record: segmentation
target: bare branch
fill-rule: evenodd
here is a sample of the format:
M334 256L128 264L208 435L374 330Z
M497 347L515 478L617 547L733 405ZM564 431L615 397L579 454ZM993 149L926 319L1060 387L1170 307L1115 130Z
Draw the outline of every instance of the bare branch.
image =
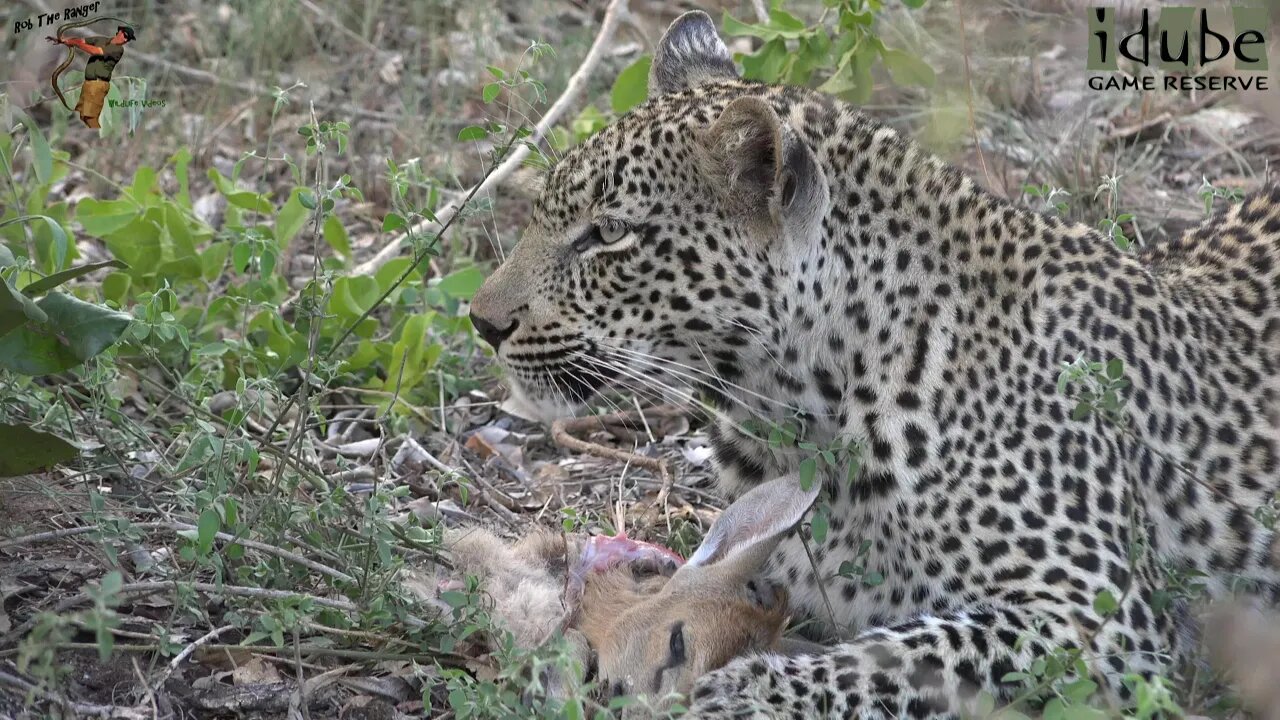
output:
M355 584L356 580L352 576L284 549L257 541L237 537L226 532L217 532L215 536L220 541L242 545L290 561L324 575L345 583ZM89 533L99 529L93 526L83 526L29 535L0 542L0 550L19 545L34 544ZM197 530L196 526L178 522L147 522L131 525L139 529L168 529L176 532Z
M606 52L621 19L627 13L627 0L610 0L599 30L593 43L582 63L569 80L564 91L551 106L535 126L528 142L537 143L545 136L581 93ZM352 275L368 275L399 254L404 240L415 235L435 233L452 219L465 203L465 200L448 205L436 213L436 220L420 222L409 232L401 234L370 258L352 271ZM520 166L530 152L526 144L512 147L503 162L490 174L464 195L468 198L479 193L488 193L502 185Z

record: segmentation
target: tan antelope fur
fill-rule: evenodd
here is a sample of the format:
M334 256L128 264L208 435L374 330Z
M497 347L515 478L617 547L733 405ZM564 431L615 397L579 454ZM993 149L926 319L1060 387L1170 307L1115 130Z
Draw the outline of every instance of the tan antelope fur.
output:
M755 577L781 537L797 523L814 499L818 489L803 491L791 476L760 485L727 508L715 522L698 550L678 570L641 544L619 563L608 557L596 570L582 573L580 590L573 585L574 570L582 566L590 540L579 535L561 536L537 527L516 543L508 543L482 528L447 529L443 543L455 566L443 587L458 586L464 576L477 576L495 619L511 633L519 647L535 648L562 628L585 669L594 655L600 687L609 695L635 694L661 705L690 690L696 678L746 654L792 647L781 639L789 615L787 591Z

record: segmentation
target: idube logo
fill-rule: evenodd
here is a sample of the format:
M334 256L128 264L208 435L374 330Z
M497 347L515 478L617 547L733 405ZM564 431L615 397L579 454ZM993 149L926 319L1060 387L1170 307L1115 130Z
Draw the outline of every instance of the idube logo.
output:
M1094 75L1089 78L1089 87L1095 90L1268 90L1267 10L1261 7L1233 7L1230 14L1234 27L1226 28L1226 19L1220 16L1212 25L1207 9L1200 7L1164 7L1159 12L1158 21L1153 25L1150 9L1142 9L1139 28L1127 33L1117 29L1116 12L1114 7L1093 7L1088 10L1089 38L1087 69L1091 71L1118 71L1121 57L1145 66L1154 66L1172 73L1161 77L1149 74L1129 75ZM1208 64L1227 60L1233 61L1232 73L1208 75L1196 74L1196 70Z

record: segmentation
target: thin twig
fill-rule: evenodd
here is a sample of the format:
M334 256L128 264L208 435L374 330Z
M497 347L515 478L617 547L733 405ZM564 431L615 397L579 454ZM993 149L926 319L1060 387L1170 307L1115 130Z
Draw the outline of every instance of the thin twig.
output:
M117 718L125 718L141 720L147 715L139 709L115 706L73 702L50 690L44 690L33 684L17 676L4 671L0 670L0 684L16 688L26 693L32 693L72 711L76 714L96 717Z
M262 588L198 582L183 582L182 587L213 595L227 595L272 600L308 600L317 605L349 613L358 613L361 609L351 602L297 592ZM160 582L148 582L128 583L121 586L119 595L137 595L174 589L178 584L170 581ZM13 644L39 622L37 614L6 634L0 641L0 646ZM63 600L55 606L53 613L62 613L94 599L88 593L82 593ZM403 621L411 628L423 628L429 626L425 621L408 615Z
M136 658L130 658L130 663L134 672L135 677L138 681L139 687L142 688L147 700L147 704L151 710L151 718L156 719L160 717L154 687L147 683L146 678Z
M826 590L825 581L819 569L818 565L803 531L797 527L795 534L799 538L807 556L813 572L826 610L827 610L831 623L833 632L839 632L840 628Z
M350 29L345 23L314 3L310 0L300 0L299 4L306 9L331 26L341 34L356 43L362 45L371 52L380 56L393 54L371 42L363 36Z
M988 189L1003 195L1003 191L995 186L990 173L978 134L973 104L973 92L972 75L969 57L969 50L965 20L965 14L962 0L956 0L956 8L959 21L959 27L962 45L965 74L967 107L970 125L975 147Z
M585 89L591 76L606 53L620 20L627 12L627 0L611 0L606 10L599 30L591 47L578 68L569 79L564 91L550 107L535 126L531 135L526 139L529 144L536 144L549 132ZM466 200L446 206L435 213L435 219L422 222L412 227L410 232L399 235L368 260L355 268L351 275L370 275L389 260L399 254L403 242L411 236L436 232L450 221L466 204ZM526 144L511 148L501 164L466 193L468 198L480 192L490 192L505 182L520 166L531 151Z
M1171 112L1163 112L1131 126L1116 129L1106 135L1102 140L1103 144L1125 139L1141 134L1156 127L1172 122L1176 118ZM1229 94L1225 91L1214 91L1206 94L1195 102L1179 110L1179 117L1184 117L1199 111L1220 101Z
M375 651L338 648L325 646L305 645L301 649L304 655L343 658L372 661L387 661L404 660L421 662L428 664L439 662L448 667L463 667L469 659L453 653L445 653L432 647L418 653L390 653ZM270 645L252 645L211 643L204 646L209 651L228 651L267 655L292 654L293 648ZM158 644L143 644L139 643L125 644L118 643L112 646L115 651L145 653L162 651ZM99 646L93 642L62 642L49 646L59 650L96 650ZM0 650L0 657L12 657L19 652L17 648ZM292 662L291 658L283 658L288 662ZM4 683L3 677L0 677L0 684Z
M287 550L257 541L237 537L226 532L216 532L215 538L224 542L239 544L292 562L339 581L352 584L356 582L352 576ZM91 525L29 535L0 542L0 550L15 546L34 544L97 531L100 529ZM156 522L135 523L131 527L141 529L168 529L177 532L197 530L197 526L179 522Z
M416 267L426 258L459 216L455 213L441 224L431 241L413 257L413 261L400 274L364 312L344 329L320 360L328 361L364 321L369 317L416 271ZM301 393L300 389L290 394L283 406L276 415L264 434L267 447L271 447L270 439L285 420L290 410L298 403ZM474 197L483 183L472 188L461 202L461 206L467 205ZM248 524L253 525L263 506L258 506ZM307 384L306 379L300 386Z
M553 441L560 446L573 451L636 465L658 474L662 483L654 504L665 511L669 494L674 484L674 477L667 463L659 458L654 458L586 441L574 436L573 433L597 429L613 424L635 424L638 416L632 412L619 412L604 415L557 419L552 424L551 433ZM668 417L680 416L687 413L686 409L676 406L669 405L650 408L643 411L641 422L647 423L643 416Z
M173 672L192 654L200 647L206 645L224 633L235 628L235 626L224 626L212 630L189 644L173 658L161 673L151 684L152 688L159 689Z

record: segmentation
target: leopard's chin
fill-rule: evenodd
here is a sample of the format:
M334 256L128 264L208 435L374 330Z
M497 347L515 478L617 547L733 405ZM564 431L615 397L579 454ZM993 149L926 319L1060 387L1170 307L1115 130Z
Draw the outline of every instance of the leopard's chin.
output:
M529 392L515 379L507 381L510 392L508 399L501 406L503 411L520 418L548 426L557 419L574 416L581 412L586 404L565 403L562 399Z
M514 415L549 426L554 421L561 418L578 416L586 410L589 401L609 385L609 378L600 374L582 375L560 373L548 382L531 382L512 376L507 380L511 395L502 408Z

